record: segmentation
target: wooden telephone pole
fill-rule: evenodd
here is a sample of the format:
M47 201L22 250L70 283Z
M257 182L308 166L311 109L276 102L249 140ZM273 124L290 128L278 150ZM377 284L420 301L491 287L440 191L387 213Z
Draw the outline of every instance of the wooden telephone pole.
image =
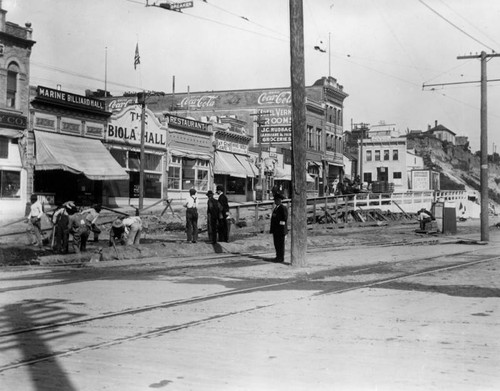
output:
M465 56L458 56L457 59L466 59L479 58L481 61L481 103L480 122L481 126L480 147L480 171L481 205L481 241L489 242L489 226L488 222L489 206L489 197L488 192L489 188L488 183L488 156L487 149L488 145L487 138L487 70L486 63L488 58L500 56L498 53L487 54L483 50L480 54Z
M305 83L304 39L303 24L303 0L290 0L289 4L290 12L290 36L291 70L292 112L292 189L293 195L291 209L291 264L295 267L302 267L306 265L307 236L307 216L306 212L307 200L306 175L305 169L306 165L306 115L305 104L306 100Z

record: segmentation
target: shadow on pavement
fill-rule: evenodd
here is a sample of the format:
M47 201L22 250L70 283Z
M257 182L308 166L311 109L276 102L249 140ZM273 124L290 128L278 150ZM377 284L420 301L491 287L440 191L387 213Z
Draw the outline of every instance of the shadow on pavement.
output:
M61 390L70 391L77 390L72 383L54 355L54 351L49 347L49 343L53 345L55 340L62 338L67 338L81 333L77 332L67 333L55 329L26 331L26 329L61 322L76 320L84 315L67 311L63 304L64 300L41 299L43 300L28 300L4 306L0 314L0 349L3 353L2 363L0 369L5 366L24 363L25 367L29 372L34 389L40 391L48 391Z

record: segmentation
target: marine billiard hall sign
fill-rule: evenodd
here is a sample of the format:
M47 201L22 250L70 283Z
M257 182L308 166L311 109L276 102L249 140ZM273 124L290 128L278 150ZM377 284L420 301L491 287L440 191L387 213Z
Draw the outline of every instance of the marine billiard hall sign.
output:
M49 88L41 86L37 86L37 98L55 103L63 104L67 105L96 110L105 111L105 102L101 100L89 97L79 95L64 91Z

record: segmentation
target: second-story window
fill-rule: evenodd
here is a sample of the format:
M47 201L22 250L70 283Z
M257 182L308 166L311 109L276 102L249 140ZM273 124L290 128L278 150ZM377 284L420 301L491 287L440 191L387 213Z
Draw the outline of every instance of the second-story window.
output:
M396 161L399 160L399 151L397 150L393 150L393 157L392 159Z
M366 153L366 161L372 161L372 152L371 150L367 150Z
M381 154L380 150L375 150L375 161L380 161L381 155Z
M321 129L316 129L316 148L319 152L322 148L322 133Z
M10 108L16 108L17 106L18 77L19 69L16 63L12 63L8 65L7 78L7 83L6 102L6 106Z
M389 150L384 150L384 160L386 161L390 159L390 155Z
M310 149L314 148L313 126L307 126L307 148L311 148Z

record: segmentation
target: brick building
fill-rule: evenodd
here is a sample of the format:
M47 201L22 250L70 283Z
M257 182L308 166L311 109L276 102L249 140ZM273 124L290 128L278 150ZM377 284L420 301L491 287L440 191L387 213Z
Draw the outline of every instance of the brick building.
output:
M11 220L24 215L26 204L32 191L33 167L33 145L30 141L30 136L27 131L28 124L30 57L32 48L35 43L32 39L32 31L30 23L26 23L25 27L6 21L7 10L2 9L2 1L0 0L0 222Z

